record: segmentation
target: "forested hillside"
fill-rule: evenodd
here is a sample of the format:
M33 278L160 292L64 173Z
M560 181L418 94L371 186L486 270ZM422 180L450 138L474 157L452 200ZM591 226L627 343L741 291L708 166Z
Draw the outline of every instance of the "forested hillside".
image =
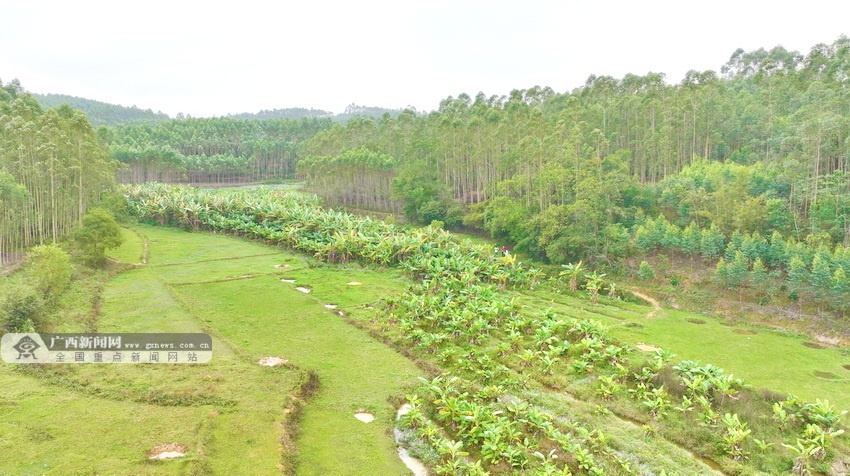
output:
M83 113L65 105L45 111L32 96L25 93L16 80L4 86L0 83L0 265L32 246L56 241L66 236L85 213L88 207L114 186L115 167L108 157L107 151L98 141L91 124Z
M776 230L784 238L803 241L811 234L811 243L850 245L850 40L843 36L830 45L818 44L805 55L779 47L746 52L738 49L718 71L690 71L679 84L666 84L664 74L628 75L622 78L591 76L584 86L563 94L541 87L512 91L508 96L465 95L444 99L437 111L424 116L407 111L396 117L384 116L377 120L360 119L322 131L305 144L299 171L308 178L309 187L333 204L389 211L401 209L412 219L427 223L434 219L481 228L540 259L562 263L584 259L607 261L628 252L636 227L657 216L682 229L712 230L728 240L733 233L769 236Z
M351 119L357 117L379 117L385 114L396 116L403 111L400 109L389 109L378 107L372 107L360 106L352 103L345 109L343 113L335 114L329 111L319 109L293 108L266 110L262 110L257 113L247 113L231 114L227 116L228 118L239 119L255 119L259 120L276 119L330 118L335 122L346 122Z
M54 108L66 104L75 109L83 111L95 127L104 126L112 126L140 122L160 122L170 120L169 116L161 112L154 112L150 109L144 110L135 106L129 107L118 105L72 96L60 94L40 94L32 93L33 98L44 108Z

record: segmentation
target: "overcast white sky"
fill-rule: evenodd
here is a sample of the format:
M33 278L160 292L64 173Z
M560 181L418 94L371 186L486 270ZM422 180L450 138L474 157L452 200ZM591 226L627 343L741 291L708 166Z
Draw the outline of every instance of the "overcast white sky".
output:
M689 69L718 71L738 47L748 50L782 45L805 54L817 43L831 43L843 34L850 34L850 0L769 1L582 1L306 0L199 2L182 0L131 2L0 0L0 79L5 83L16 77L30 92L67 94L118 104L159 110L173 116L180 112L199 117L291 107L311 107L339 113L349 104L395 108L410 106L426 111L436 109L442 99L462 93L500 95L540 84L561 93L582 85L590 74L620 77L628 73L665 72L669 83L678 83Z

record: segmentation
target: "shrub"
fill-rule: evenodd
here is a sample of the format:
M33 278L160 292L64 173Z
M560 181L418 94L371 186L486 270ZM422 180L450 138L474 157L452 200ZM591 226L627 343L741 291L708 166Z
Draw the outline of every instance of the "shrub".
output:
M33 332L39 325L41 316L45 303L41 295L35 287L23 282L18 282L9 286L4 294L0 299L0 321L10 332Z
M69 254L54 244L33 247L27 254L27 269L34 288L45 297L47 301L55 302L56 298L69 286L71 278L71 266Z
M77 230L76 239L83 253L84 258L90 265L98 267L103 266L106 262L105 250L119 246L123 242L120 229L115 219L104 209L97 208L92 210L83 217L81 228Z
M654 278L654 271L650 265L646 261L642 261L640 264L639 269L637 274L638 278L646 280Z

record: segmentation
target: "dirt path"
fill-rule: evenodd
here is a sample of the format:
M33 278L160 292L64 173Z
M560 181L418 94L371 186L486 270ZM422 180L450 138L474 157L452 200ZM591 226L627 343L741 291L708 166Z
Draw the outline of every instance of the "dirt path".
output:
M635 290L629 289L628 291L635 296L644 300L648 302L653 305L653 310L649 312L646 316L648 318L652 318L656 313L662 309L659 302L655 299L640 292Z

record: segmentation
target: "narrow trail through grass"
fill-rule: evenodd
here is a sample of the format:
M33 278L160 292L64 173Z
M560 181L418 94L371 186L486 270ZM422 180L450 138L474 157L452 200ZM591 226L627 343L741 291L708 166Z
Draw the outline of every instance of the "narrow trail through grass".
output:
M631 289L627 289L631 294L639 298L644 300L652 305L653 309L645 315L647 318L651 318L655 316L657 312L662 310L660 303L655 299L641 292Z

